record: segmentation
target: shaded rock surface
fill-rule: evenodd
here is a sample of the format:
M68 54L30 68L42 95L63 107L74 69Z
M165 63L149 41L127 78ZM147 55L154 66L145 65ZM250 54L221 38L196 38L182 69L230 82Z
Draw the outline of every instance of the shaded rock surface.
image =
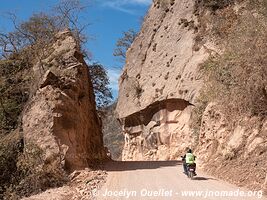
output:
M88 68L71 33L67 31L58 34L52 47L52 51L47 58L37 63L34 67L35 74L40 77L36 92L30 100L23 114L23 124L22 126L26 145L33 143L43 150L44 154L44 162L54 168L61 167L70 171L87 167L92 161L105 158L101 128L101 124L97 115L94 96Z
M110 155L113 160L121 160L122 156L122 152L124 144L124 137L122 133L121 135L122 130L119 121L117 120L115 112L116 102L100 111L103 113L103 116L101 117L103 125L103 131L102 129L103 134L103 138L105 147L108 149Z

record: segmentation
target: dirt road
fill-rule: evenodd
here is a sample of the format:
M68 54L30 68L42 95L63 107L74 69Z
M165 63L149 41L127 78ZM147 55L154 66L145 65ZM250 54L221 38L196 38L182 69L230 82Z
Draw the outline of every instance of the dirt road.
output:
M131 199L138 200L142 199L157 200L170 200L205 199L210 200L223 199L230 200L235 199L250 200L254 200L258 199L267 200L267 198L262 196L261 191L249 191L243 188L239 188L227 183L205 175L205 174L197 170L198 176L193 180L188 179L183 173L181 162L175 161L169 161L151 162L140 161L136 162L111 162L106 165L106 169L108 172L108 176L106 184L96 194L95 200L112 200Z

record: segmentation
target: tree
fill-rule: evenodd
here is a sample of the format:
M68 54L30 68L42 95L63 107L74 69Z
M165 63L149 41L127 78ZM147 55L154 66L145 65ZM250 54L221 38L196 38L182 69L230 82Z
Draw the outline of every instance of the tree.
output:
M41 12L34 14L26 21L19 23L15 14L9 13L9 17L13 24L15 30L7 33L3 32L0 32L0 42L1 50L0 50L2 58L9 59L13 56L13 57L19 54L26 60L30 61L35 59L33 58L37 58L41 59L41 54L42 56L44 50L54 37L55 33L56 33L62 29L57 25L57 17L46 14Z
M9 13L9 17L13 24L15 30L7 33L0 33L0 54L2 54L1 58L8 60L12 59L14 60L23 60L27 67L31 66L31 62L37 59L40 61L47 55L46 47L49 47L56 33L67 28L71 31L76 39L81 51L87 56L90 55L89 51L84 47L87 40L83 32L88 25L89 24L81 23L81 14L85 7L81 4L79 0L61 0L59 4L53 8L57 14L38 13L34 14L26 21L19 23L15 14ZM108 104L112 98L111 90L108 88L109 80L107 74L103 66L99 64L94 64L90 67L92 76L97 105L100 107Z
M104 65L102 65L98 63L94 63L90 65L89 64L89 68L92 82L94 91L96 98L96 102L98 110L99 109L104 107L111 103L111 102L113 98L111 91L111 89L107 86L110 84L107 72L103 66Z
M46 45L50 43L56 33L62 30L66 29L70 29L78 43L83 51L82 46L87 42L87 38L84 33L84 30L88 27L89 23L81 23L81 13L87 7L81 4L80 0L61 0L58 5L53 8L53 14L49 13L44 13L42 12L34 14L26 21L18 23L17 16L13 13L8 13L8 17L11 21L15 30L11 32L6 33L4 32L0 32L0 44L1 48L0 52L2 57L6 58L10 55L18 52L26 47L31 47L34 53L39 52L40 54L40 50L44 49Z
M130 47L137 35L137 33L132 29L127 30L129 31L123 32L123 37L118 39L118 40L116 44L117 48L114 50L113 55L119 57L121 62L123 62L124 64L126 57L126 53L127 51Z
M84 31L89 25L90 24L86 22L82 22L82 17L81 15L86 8L87 6L82 4L80 0L60 0L59 4L54 7L55 12L59 14L57 15L58 21L58 26L63 28L63 30L67 28L71 30L75 38L81 46L87 42L87 38L84 33Z

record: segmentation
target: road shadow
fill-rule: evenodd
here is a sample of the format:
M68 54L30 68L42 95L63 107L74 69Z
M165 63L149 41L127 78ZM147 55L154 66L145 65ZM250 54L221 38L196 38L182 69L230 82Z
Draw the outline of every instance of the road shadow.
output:
M198 177L194 177L193 180L203 181L204 180L218 180L213 178L200 177L196 176Z
M104 168L108 171L129 171L143 169L154 169L166 167L177 166L182 164L182 162L180 161L176 161L177 160L173 161L110 161L105 164Z

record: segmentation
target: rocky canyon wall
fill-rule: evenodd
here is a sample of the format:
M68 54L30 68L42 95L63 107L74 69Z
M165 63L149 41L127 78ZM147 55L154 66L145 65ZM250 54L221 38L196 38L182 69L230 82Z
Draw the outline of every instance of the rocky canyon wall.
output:
M162 160L179 159L187 147L191 147L197 155L197 164L211 174L236 184L254 189L266 189L267 176L265 159L267 155L266 106L266 70L266 35L266 10L262 1L211 1L195 1L191 0L159 1L155 0L149 10L139 34L127 53L126 64L119 81L119 97L116 109L122 126L125 139L125 144L122 156L123 160ZM258 114L252 112L242 113L242 109L248 110L254 107L258 109ZM249 87L239 87L248 82L249 77L255 77ZM232 105L233 110L227 110L225 104ZM259 97L252 99L248 94L255 89L251 96ZM244 80L237 78L244 73ZM194 121L194 117L196 110L198 119ZM251 49L258 49L260 50L252 53ZM209 82L211 75L215 81ZM250 100L248 107L243 105ZM256 96L263 90L261 97ZM193 128L198 126L199 130ZM259 38L256 43L255 38ZM259 71L260 76L256 76ZM258 87L257 82L261 82ZM221 97L225 101L220 101Z
M46 59L41 60L34 65L35 76L38 76L39 81L36 91L30 100L23 114L22 126L25 140L26 147L33 145L41 149L44 153L44 163L53 168L63 168L70 171L87 167L95 160L105 158L101 128L101 123L97 115L93 90L88 69L78 46L74 38L69 31L65 31L58 34L52 46L48 51L50 52Z
M175 159L179 157L188 145L192 144L194 141L189 133L189 126L190 114L201 86L203 82L200 77L199 68L199 64L206 60L210 54L209 49L213 49L212 45L207 42L205 47L194 50L195 44L194 38L198 28L197 19L194 13L194 0L182 0L180 1L154 1L146 17L141 30L131 47L128 51L126 65L119 81L119 96L116 110L124 128L125 140L125 147L123 153L123 160L162 160Z
M267 174L265 169L267 169L267 162L264 161L267 156L267 120L258 117L248 118L240 118L239 124L232 127L229 126L225 117L221 110L220 105L214 103L210 103L205 110L202 118L202 122L199 139L198 146L196 150L198 160L198 164L208 172L218 177L241 186L246 186L252 189L257 190L262 189L267 193L267 186L266 182L267 178Z

